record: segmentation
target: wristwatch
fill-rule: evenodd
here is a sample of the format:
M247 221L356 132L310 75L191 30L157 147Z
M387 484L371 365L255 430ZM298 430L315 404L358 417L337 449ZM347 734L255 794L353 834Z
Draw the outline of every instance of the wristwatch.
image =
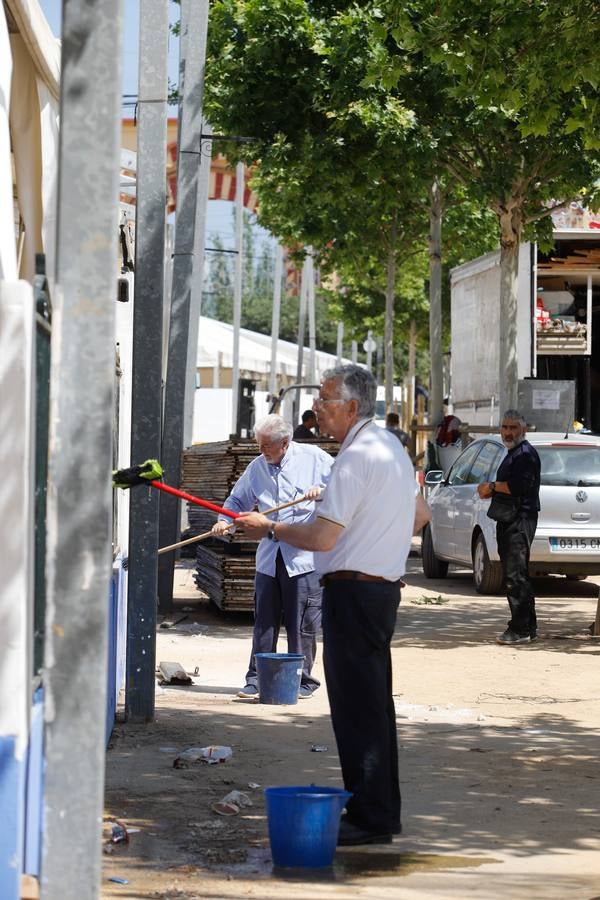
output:
M496 486L496 482L495 481L489 483L492 494L495 493Z
M278 542L278 539L275 533L275 525L274 525L268 530L267 534L267 538L272 541L277 542Z

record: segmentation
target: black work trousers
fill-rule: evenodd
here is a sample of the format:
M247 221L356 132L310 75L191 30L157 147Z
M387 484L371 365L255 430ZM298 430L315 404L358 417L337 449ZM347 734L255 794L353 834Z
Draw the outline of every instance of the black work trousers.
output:
M275 577L257 572L255 580L255 618L252 649L246 683L257 685L255 654L276 652L280 629L282 622L286 630L287 640L287 652L304 654L304 661L301 683L315 690L321 683L311 674L317 651L317 636L321 626L321 603L322 591L317 574L313 572L292 576L288 574L282 554L277 552Z
M388 583L337 580L326 583L323 595L323 659L332 719L345 787L353 795L346 806L349 822L363 829L380 834L400 831L401 802L398 771L398 756L395 709L392 693L391 641L394 631L400 596L400 582Z
M535 636L537 629L537 624L534 595L529 575L530 548L536 531L537 521L537 517L519 517L512 523L498 523L496 528L498 551L502 563L508 600L512 617L507 626L516 634Z

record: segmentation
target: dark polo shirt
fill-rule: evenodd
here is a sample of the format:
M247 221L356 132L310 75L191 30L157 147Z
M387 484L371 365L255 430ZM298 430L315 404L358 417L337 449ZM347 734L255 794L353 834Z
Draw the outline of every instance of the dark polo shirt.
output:
M515 448L509 449L496 474L496 482L507 482L512 496L521 500L521 511L525 516L535 518L540 508L539 497L541 464L538 453L529 441L525 440Z

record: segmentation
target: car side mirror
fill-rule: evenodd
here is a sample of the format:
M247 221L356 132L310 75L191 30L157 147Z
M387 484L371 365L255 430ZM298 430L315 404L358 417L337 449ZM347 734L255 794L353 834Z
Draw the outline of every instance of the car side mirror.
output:
M433 485L438 484L444 479L444 474L442 470L431 470L426 474L425 481L425 485Z

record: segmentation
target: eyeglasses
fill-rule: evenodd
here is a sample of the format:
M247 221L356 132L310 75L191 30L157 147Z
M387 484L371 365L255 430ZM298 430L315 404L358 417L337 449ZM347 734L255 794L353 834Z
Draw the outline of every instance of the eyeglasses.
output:
M328 399L319 397L313 398L313 405L323 405L328 403L332 403L349 402L348 399L342 398L336 398Z

